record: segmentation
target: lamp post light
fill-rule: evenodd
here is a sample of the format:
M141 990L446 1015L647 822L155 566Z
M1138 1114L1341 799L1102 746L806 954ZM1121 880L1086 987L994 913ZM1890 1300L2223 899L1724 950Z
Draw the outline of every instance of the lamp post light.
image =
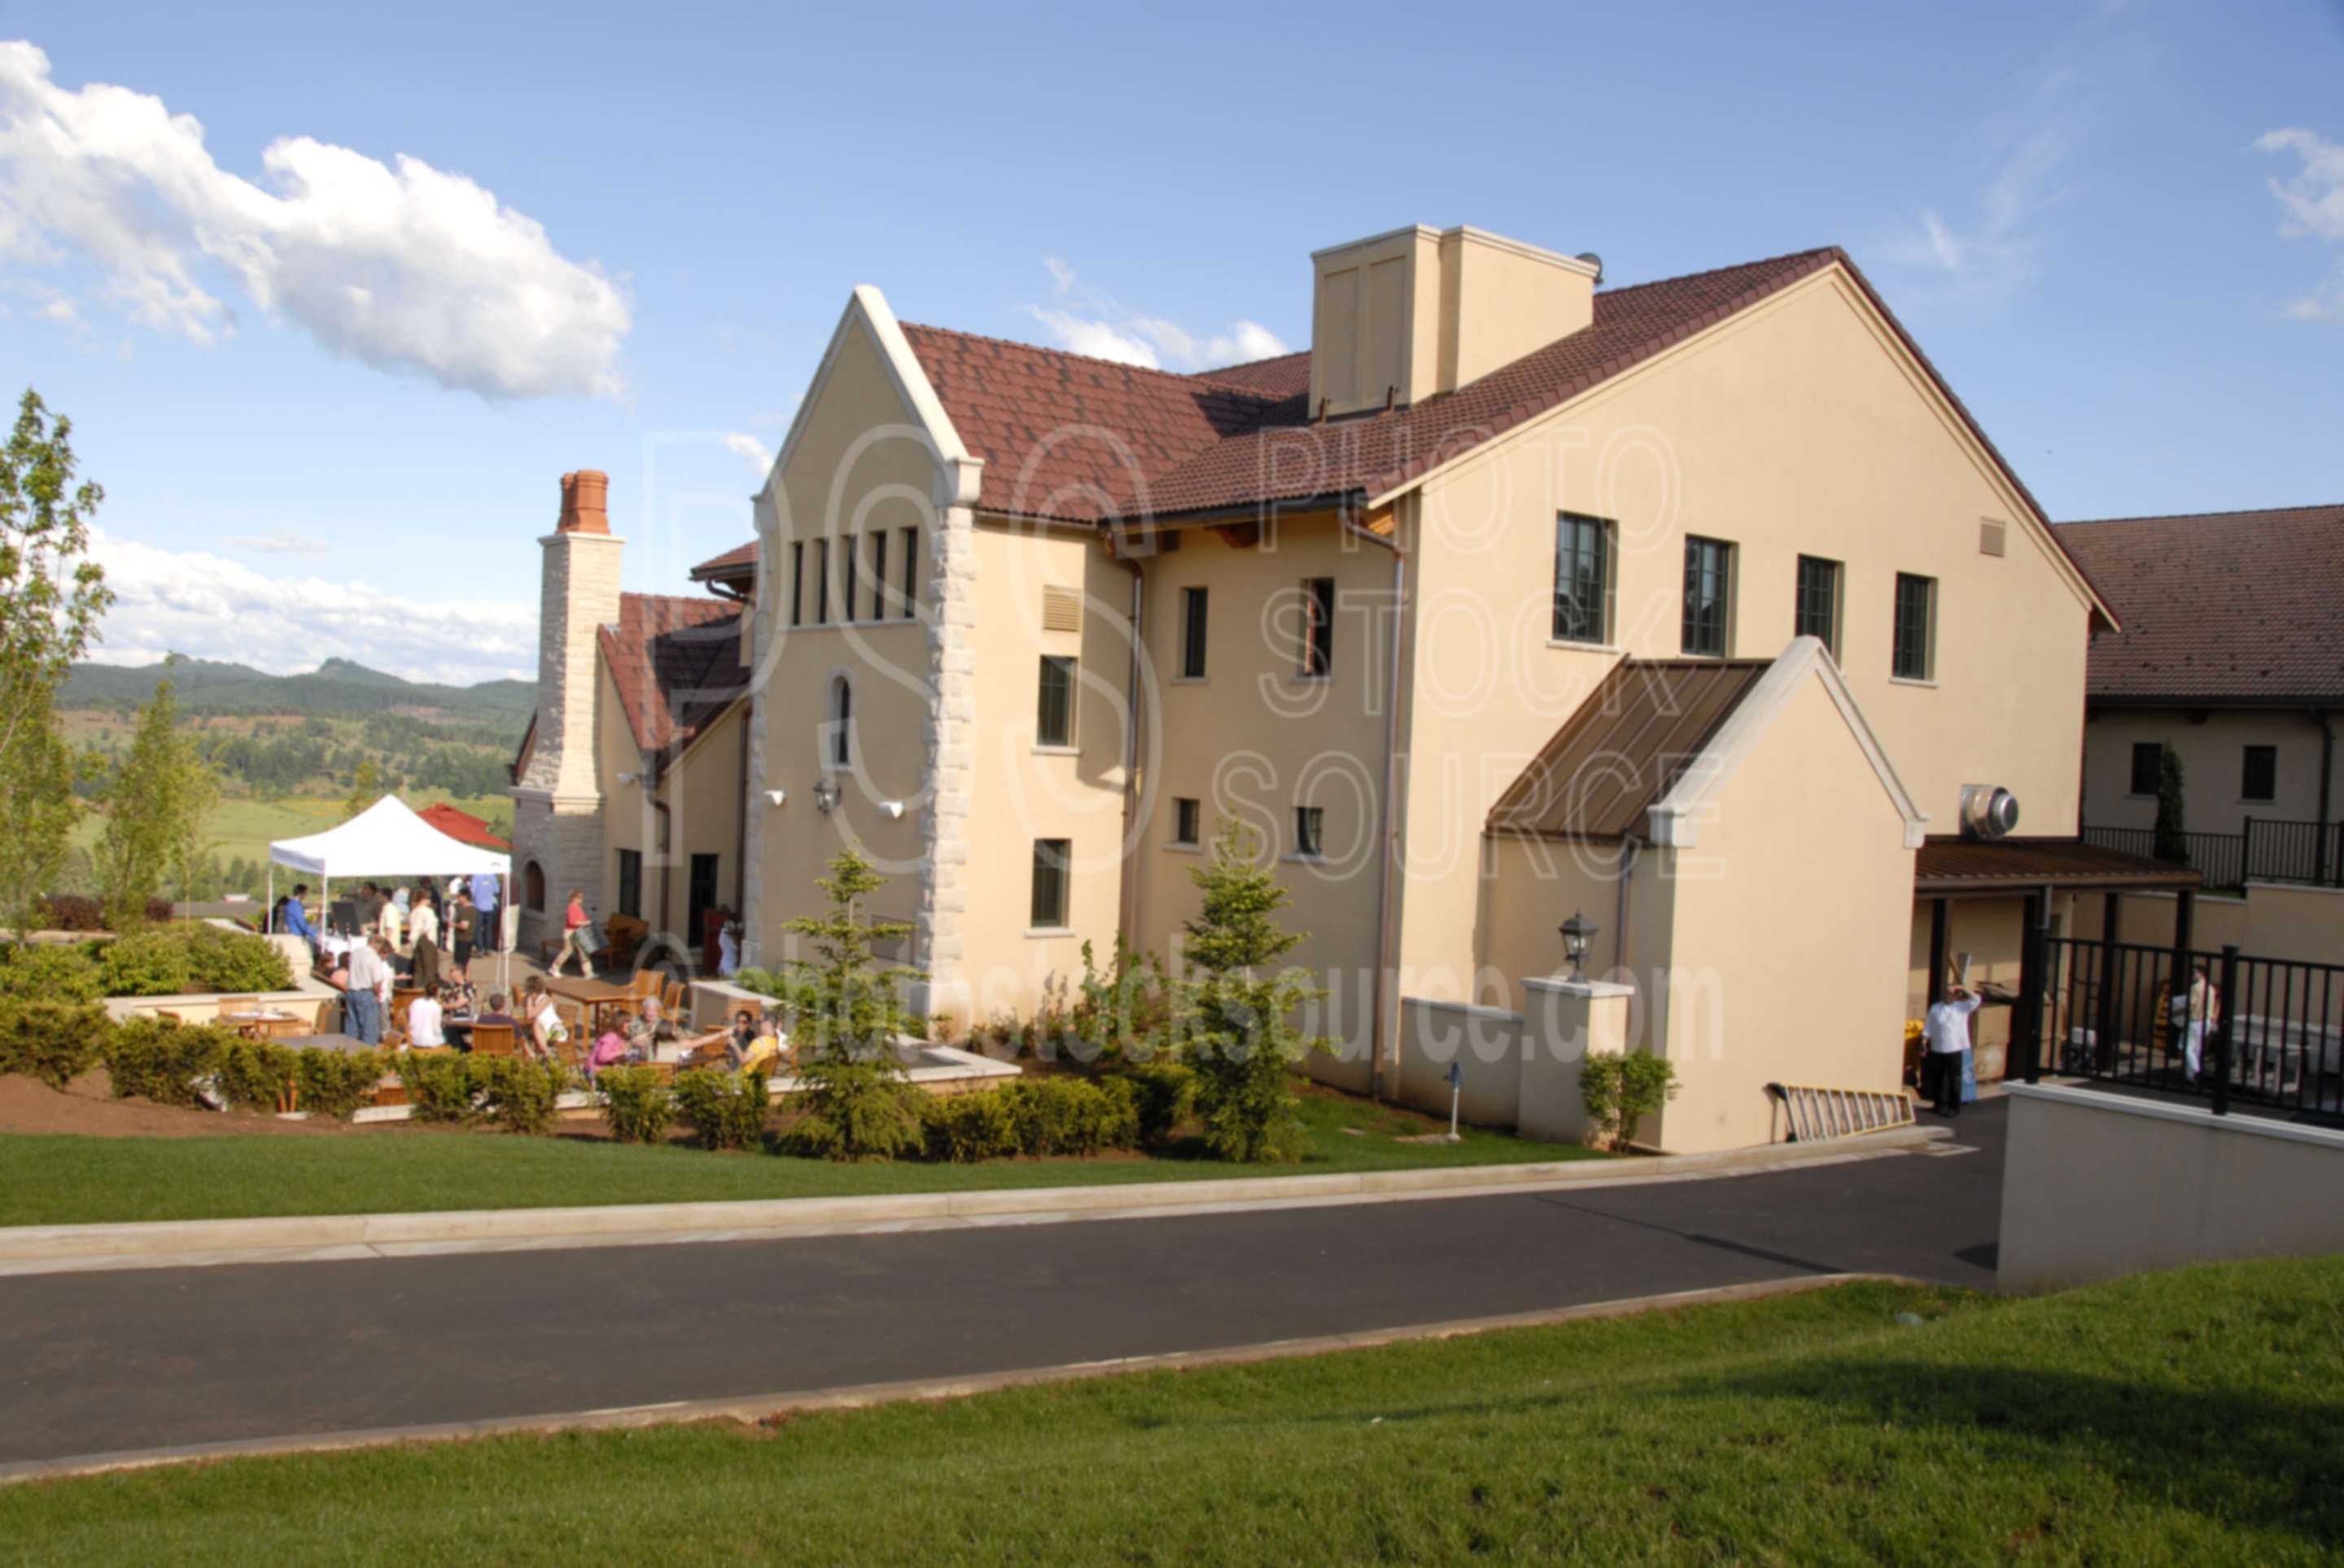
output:
M1571 978L1572 981L1584 981L1583 961L1591 940L1601 928L1585 920L1582 914L1576 912L1559 928L1563 942L1565 953L1572 967Z

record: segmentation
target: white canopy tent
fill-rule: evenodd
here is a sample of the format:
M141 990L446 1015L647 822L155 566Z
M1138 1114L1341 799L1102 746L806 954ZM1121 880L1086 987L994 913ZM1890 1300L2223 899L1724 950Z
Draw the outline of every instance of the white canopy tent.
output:
M320 878L319 909L330 908L330 885L333 879L470 876L485 873L500 879L499 922L501 927L510 908L510 856L459 840L427 822L395 796L389 795L341 825L322 832L270 843L269 910L275 913L274 870L278 864ZM499 942L500 952L509 951L509 942Z

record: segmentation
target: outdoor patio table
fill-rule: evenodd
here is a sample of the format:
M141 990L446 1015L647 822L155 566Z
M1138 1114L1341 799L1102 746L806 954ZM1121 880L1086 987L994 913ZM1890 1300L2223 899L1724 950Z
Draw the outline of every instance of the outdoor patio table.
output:
M259 1039L276 1032L276 1026L289 1025L299 1021L298 1015L283 1010L263 1009L220 1013L218 1020L248 1038Z
M544 984L551 994L581 1004L588 1011L590 1030L599 1031L605 1010L621 1009L638 1000L631 988L605 980L579 978L547 976Z

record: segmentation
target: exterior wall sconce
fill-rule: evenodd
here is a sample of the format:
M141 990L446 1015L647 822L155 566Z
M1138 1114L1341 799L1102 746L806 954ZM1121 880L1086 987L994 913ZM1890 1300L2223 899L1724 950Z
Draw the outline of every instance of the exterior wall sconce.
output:
M1565 953L1572 967L1571 978L1572 981L1584 981L1583 961L1592 939L1601 928L1585 920L1582 914L1577 911L1559 928L1563 941Z
M902 801L887 801L880 803L878 810L891 820L900 820L904 814L905 807Z
M788 797L785 789L775 789L765 791L765 797L770 806L777 808L784 805Z
M630 771L620 771L615 776L616 782L621 786L631 786L636 783L639 777L637 773Z
M813 789L814 803L819 810L827 813L835 809L842 799L842 789L834 779L824 778L817 781Z

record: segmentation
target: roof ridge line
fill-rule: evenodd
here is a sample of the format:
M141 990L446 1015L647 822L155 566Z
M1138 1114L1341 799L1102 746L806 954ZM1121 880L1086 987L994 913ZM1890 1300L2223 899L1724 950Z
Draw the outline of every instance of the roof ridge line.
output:
M1816 246L1810 246L1773 256L1619 286L1597 291L1599 297L1613 297L1644 289L1713 276L1723 273L1765 266L1821 256L1832 256L1845 260L1846 253L1842 246L1835 243Z
M1179 372L1070 350L931 324L904 321L898 324L905 329L932 332L968 340L1019 349L1190 384L1210 380L1216 371ZM1292 394L1273 394L1245 387L1212 382L1217 388L1268 404L1288 401ZM1268 360L1255 360L1244 364L1261 364ZM1291 357L1292 354L1268 357L1272 358ZM1308 354L1308 348L1292 353ZM1222 371L1239 367L1223 367Z

